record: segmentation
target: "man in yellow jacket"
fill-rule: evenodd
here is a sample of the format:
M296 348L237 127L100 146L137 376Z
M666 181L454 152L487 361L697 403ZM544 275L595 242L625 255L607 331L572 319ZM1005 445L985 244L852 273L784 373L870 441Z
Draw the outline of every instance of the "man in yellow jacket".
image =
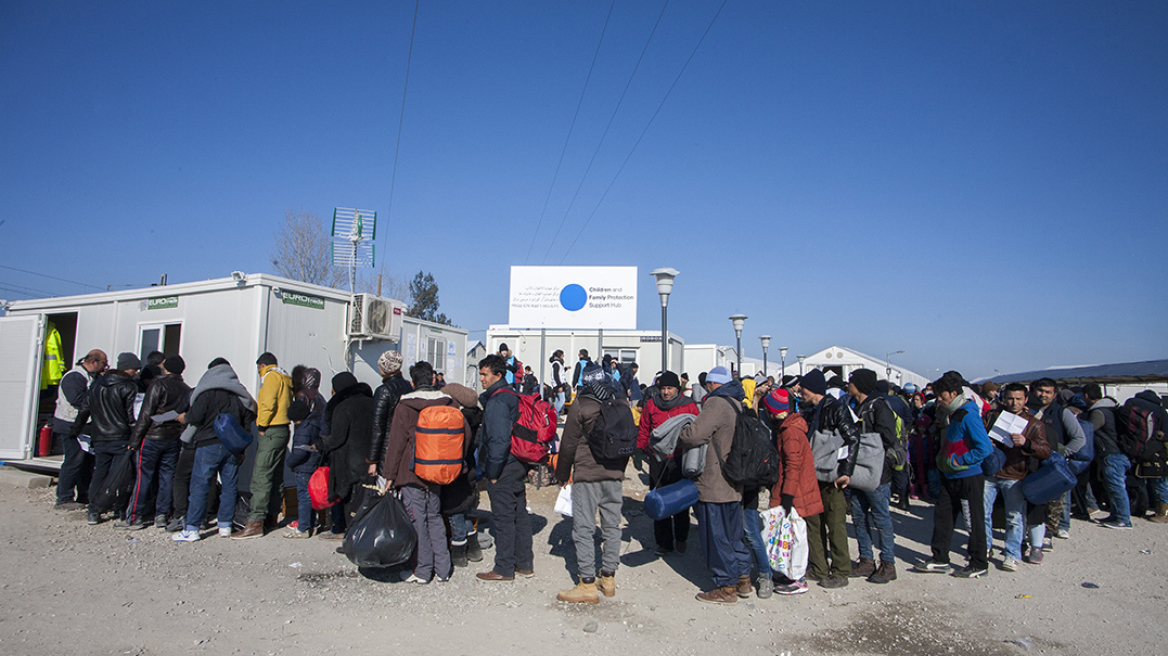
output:
M275 522L282 499L284 462L290 435L288 410L293 398L291 377L278 368L277 358L271 352L265 352L256 361L257 369L261 378L256 423L258 430L257 448L251 483L251 513L245 529L232 537L236 539L248 539L262 537L266 528L275 528Z

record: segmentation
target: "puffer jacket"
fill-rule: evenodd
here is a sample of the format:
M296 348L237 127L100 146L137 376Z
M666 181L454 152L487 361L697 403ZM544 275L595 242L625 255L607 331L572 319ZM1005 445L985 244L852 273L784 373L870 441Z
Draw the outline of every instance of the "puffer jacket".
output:
M594 482L614 480L623 480L628 458L608 463L600 463L595 460L588 442L589 435L601 413L601 403L591 396L585 395L577 398L570 408L564 426L556 469L556 478L559 483L566 484L570 479L574 482Z
M700 411L696 403L689 397L684 397L679 403L668 410L662 410L658 405L658 397L654 396L646 400L641 415L637 443L637 448L643 450L648 449L652 431L671 418L684 414L698 415Z
M442 392L427 386L419 388L401 398L394 413L381 469L381 475L392 483L395 488L410 485L436 489L440 487L418 477L413 470L414 458L416 446L416 433L419 416L424 407L447 406L458 409L462 408L457 401ZM470 426L465 415L463 415L463 460L466 461L471 449Z
M478 448L476 460L486 479L495 481L500 476L505 466L512 461L517 460L511 452L511 435L513 426L519 415L519 403L517 394L509 390L505 380L501 379L480 395L479 399L483 409L483 415L477 438Z
M395 410L401 397L413 391L412 385L398 371L383 378L382 383L374 393L374 410L372 428L372 439L369 452L366 457L367 464L380 464L385 453L386 444Z
M258 407L256 423L259 428L263 429L269 426L287 426L290 422L287 413L293 397L291 377L273 365L267 365L261 371L261 385L258 398Z
M784 497L790 497L793 508L804 518L823 513L822 495L816 476L813 457L807 435L808 426L800 414L792 412L784 418L777 431L777 448L779 455L779 479L771 489L770 498L770 507L775 508L783 504Z
M722 474L718 453L725 459L732 445L738 415L743 409L743 402L724 396L711 395L706 398L701 412L693 423L684 428L678 442L686 449L709 444L711 452L707 453L704 469L695 481L698 488L700 501L710 503L742 502L743 496L743 487L732 485Z
M1007 449L1004 444L991 440L995 448L1004 450L1006 454L1006 461L995 477L1007 480L1023 480L1030 470L1031 459L1044 460L1050 456L1051 448L1046 439L1045 425L1025 409L1019 416L1027 420L1027 425L1022 434L1027 440L1023 446L1013 446ZM1004 409L998 408L988 412L983 418L987 431L992 428Z
M162 374L152 379L148 388L134 428L132 441L136 443L144 439L166 441L179 439L185 426L176 420L155 423L151 417L173 411L180 414L187 410L191 389L178 374Z
M848 449L847 458L839 462L837 476L851 476L854 471L858 455L860 436L855 424L852 419L852 414L848 406L829 395L825 395L817 405L806 413L804 418L808 425L808 432L809 436L817 431L827 433L838 432Z
M89 390L89 434L93 442L129 442L133 426L134 408L138 390L137 381L115 370L102 375Z

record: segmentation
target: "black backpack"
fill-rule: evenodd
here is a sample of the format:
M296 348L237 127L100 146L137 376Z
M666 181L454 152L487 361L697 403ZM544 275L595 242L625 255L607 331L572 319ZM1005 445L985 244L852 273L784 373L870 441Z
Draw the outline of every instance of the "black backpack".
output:
M599 401L600 411L587 438L588 444L593 457L598 463L610 463L632 456L635 450L638 432L630 407L626 401L616 398Z
M758 418L744 413L735 406L737 417L731 449L724 457L711 445L719 461L723 477L733 485L739 485L745 489L770 488L779 480L779 456L773 443L771 430Z

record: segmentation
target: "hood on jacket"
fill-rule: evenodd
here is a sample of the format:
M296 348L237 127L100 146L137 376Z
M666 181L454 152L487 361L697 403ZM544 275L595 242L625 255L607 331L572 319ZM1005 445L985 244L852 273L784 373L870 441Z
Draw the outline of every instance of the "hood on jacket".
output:
M1141 399L1159 407L1163 408L1163 401L1157 393L1151 390L1144 390L1135 395L1135 398Z
M707 395L708 397L717 396L727 397L744 403L746 397L745 390L739 380L733 380L730 382L722 385Z

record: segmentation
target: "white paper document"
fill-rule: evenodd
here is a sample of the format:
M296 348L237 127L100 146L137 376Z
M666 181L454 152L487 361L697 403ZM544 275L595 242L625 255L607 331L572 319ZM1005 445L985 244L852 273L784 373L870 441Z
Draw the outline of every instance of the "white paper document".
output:
M1028 423L1026 419L1018 415L1003 411L997 419L989 432L991 438L1000 442L1007 446L1013 447L1012 434L1022 434Z

